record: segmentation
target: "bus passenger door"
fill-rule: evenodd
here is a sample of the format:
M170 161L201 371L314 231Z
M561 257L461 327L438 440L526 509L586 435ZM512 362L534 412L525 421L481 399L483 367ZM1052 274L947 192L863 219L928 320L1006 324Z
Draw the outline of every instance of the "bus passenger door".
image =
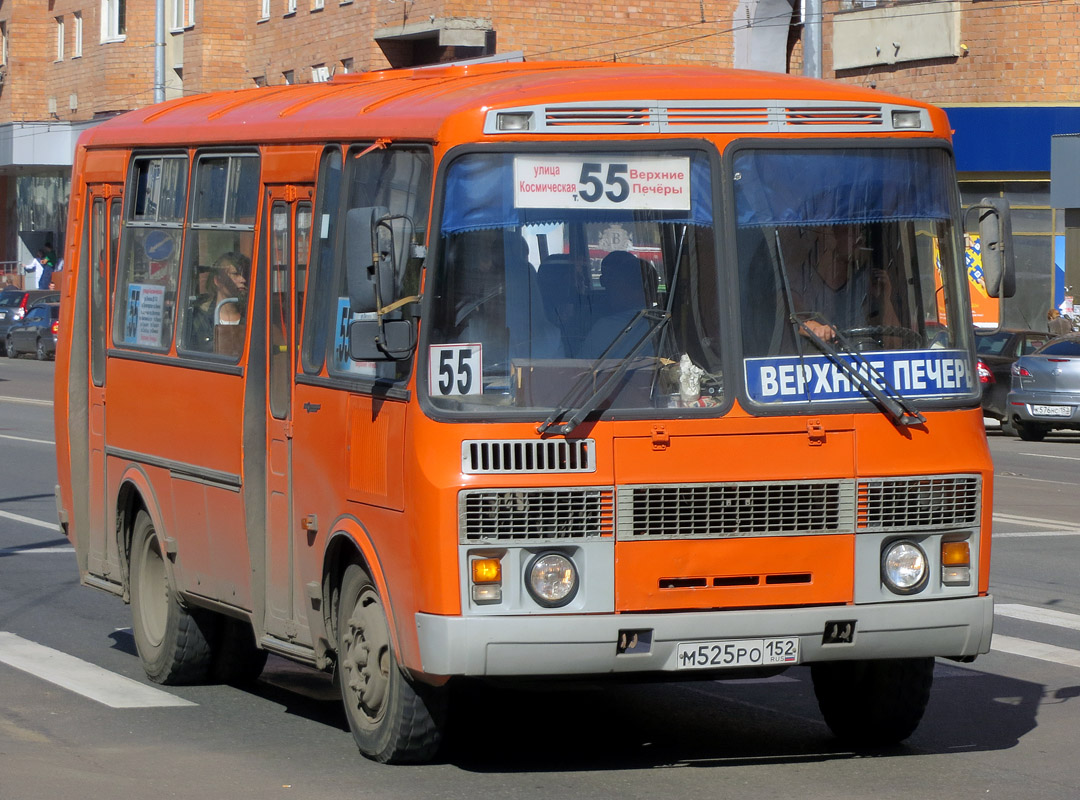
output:
M106 356L109 333L108 314L111 307L111 281L122 216L121 186L111 184L89 186L89 201L88 261L80 268L90 268L90 334L89 445L88 493L90 529L87 566L90 573L119 584L122 580L119 568L118 544L115 537L108 534L116 529L107 500L105 445L106 441Z
M311 187L272 187L268 193L268 263L269 267L268 314L267 468L266 563L266 633L281 639L308 639L306 617L303 613L296 559L296 540L306 534L294 514L292 496L292 403L295 356L295 331L303 304L311 226Z

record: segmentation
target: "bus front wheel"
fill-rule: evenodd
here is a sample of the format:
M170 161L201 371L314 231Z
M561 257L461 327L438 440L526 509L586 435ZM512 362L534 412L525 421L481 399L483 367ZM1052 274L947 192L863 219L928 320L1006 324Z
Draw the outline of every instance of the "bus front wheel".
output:
M133 532L131 563L131 600L135 644L147 676L154 682L164 684L186 684L202 682L207 678L212 662L212 649L214 614L184 607L171 582L159 536L148 513L141 509L136 518Z
M429 760L435 755L441 742L441 729L445 714L445 695L443 690L410 681L396 663L385 610L377 589L367 572L357 564L351 564L344 573L339 596L337 618L337 678L350 728L359 749L365 756L384 763L420 762Z
M933 679L934 658L911 658L818 663L811 666L811 675L819 707L828 726L839 739L856 746L879 746L896 744L910 736L921 720L928 702Z

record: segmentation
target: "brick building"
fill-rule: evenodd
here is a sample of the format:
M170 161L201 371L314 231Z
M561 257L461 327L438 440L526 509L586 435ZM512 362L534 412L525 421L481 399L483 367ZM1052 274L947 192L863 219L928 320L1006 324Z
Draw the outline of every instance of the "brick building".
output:
M698 63L813 74L919 98L945 106L956 129L956 152L965 203L989 194L1005 195L1013 202L1023 291L1005 312L1009 323L1038 325L1056 285L1061 293L1066 237L1080 287L1080 242L1065 234L1065 213L1050 206L1050 136L1080 131L1080 0L822 0L819 18L813 0L671 0L598 3L548 2L542 6L509 0L115 0L0 0L0 261L27 261L33 247L47 239L62 244L71 153L80 130L106 117L162 99L214 90L324 80L336 72L381 69L476 57Z

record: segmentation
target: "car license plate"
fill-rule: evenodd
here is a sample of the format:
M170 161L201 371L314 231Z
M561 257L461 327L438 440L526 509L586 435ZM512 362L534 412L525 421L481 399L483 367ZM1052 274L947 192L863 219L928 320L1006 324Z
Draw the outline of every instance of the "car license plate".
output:
M1071 417L1073 408L1071 406L1049 405L1032 405L1032 414L1038 416L1067 417Z
M799 638L769 638L761 639L721 640L690 642L679 642L677 649L677 669L715 669L756 666L794 665L799 663Z

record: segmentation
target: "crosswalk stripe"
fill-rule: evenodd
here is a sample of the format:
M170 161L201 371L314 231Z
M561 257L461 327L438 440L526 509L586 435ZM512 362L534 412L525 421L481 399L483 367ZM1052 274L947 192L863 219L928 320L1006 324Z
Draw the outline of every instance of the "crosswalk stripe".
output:
M1038 530L1026 531L1004 532L993 532L993 539L1010 538L1050 537L1065 536L1076 536L1080 535L1080 530L1076 529L1070 530Z
M1048 609L1017 604L995 604L994 613L1000 616L1076 630L1080 630L1080 614L1069 613L1053 609Z
M67 654L22 638L12 633L0 631L0 662L113 708L193 706L197 704L143 684Z
M1069 521L1030 517L1026 516L1014 515L998 512L993 514L993 520L1008 523L1018 523L1036 525L1044 527L1067 530L1074 530L1077 526L1076 521Z
M10 512L0 511L0 518L8 519L26 524L44 528L55 531L59 531L61 526L56 522L48 522Z
M4 548L0 548L0 556L23 555L51 554L66 553L74 553L74 548L70 545L62 546L36 547L32 545Z
M1018 655L1073 667L1080 667L1080 651L1022 639L994 634L991 643L991 650L1011 654Z

